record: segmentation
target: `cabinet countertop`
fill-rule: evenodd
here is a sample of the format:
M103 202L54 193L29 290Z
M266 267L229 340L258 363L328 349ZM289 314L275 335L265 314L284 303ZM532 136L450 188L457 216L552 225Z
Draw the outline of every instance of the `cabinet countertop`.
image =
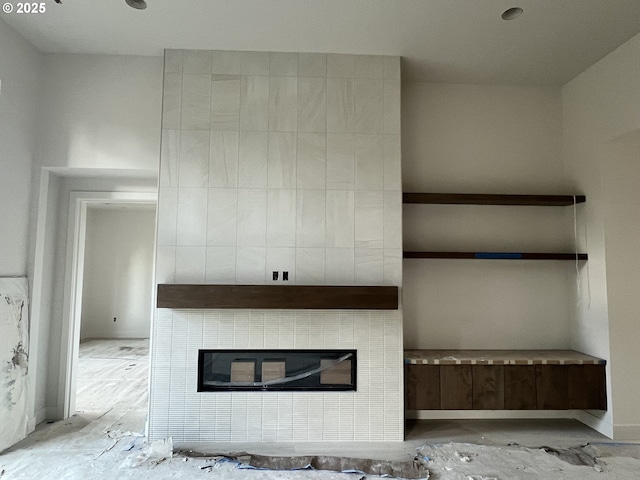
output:
M606 364L606 360L595 357L571 350L452 350L412 349L404 351L404 364L449 365L602 365Z

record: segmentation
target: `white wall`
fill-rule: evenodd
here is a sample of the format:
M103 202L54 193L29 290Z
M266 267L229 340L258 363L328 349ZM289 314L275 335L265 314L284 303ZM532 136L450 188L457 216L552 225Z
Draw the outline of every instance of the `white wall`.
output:
M29 265L30 275L39 270L41 281L41 295L32 314L32 329L41 331L37 342L38 373L35 402L36 419L61 418L63 398L60 393L60 351L62 343L62 304L65 293L64 281L69 192L74 189L100 191L155 191L160 152L160 127L162 103L162 59L154 57L75 55L45 54L42 67L42 95L38 106L37 151L33 169L32 222L30 232L32 259L36 259L36 265ZM40 238L44 246L42 253L36 256L35 238ZM39 202L40 189L50 197L46 202ZM49 169L42 177L42 167ZM39 184L44 177L44 186ZM37 211L39 204L43 212Z
M403 165L403 191L410 192L548 194L576 194L565 177L562 157L562 117L560 88L406 83L403 87L402 129ZM569 262L535 261L440 260L406 259L404 263L405 348L439 348L506 349L567 348L571 347L570 322L575 296L575 263ZM533 207L404 205L404 250L549 252L574 250L572 207Z
M39 141L38 162L40 166L55 167L136 169L158 170L158 147L160 143L160 123L162 88L162 59L157 57L85 55L48 54L44 56L42 76L46 79L43 101L39 110L41 133Z
M94 338L148 338L150 334L151 306L153 279L155 232L155 208L142 208L126 205L107 208L88 208L84 273L81 330L81 339Z
M522 87L491 85L471 85L412 83L403 83L403 191L425 191L469 193L532 193L550 194L565 191L567 184L562 158L562 110L559 87Z
M36 128L37 101L39 95L41 54L10 27L0 20L0 207L0 276L25 276L27 273L29 205L31 193L31 171L38 135Z
M588 246L590 258L587 269L582 270L583 281L590 287L583 290L581 301L574 320L572 337L576 348L608 359L609 409L606 415L599 415L586 419L602 431L619 439L640 439L640 421L638 417L637 400L640 396L640 381L637 375L637 366L640 362L640 336L637 325L640 308L637 273L640 269L640 248L638 244L638 219L640 172L640 149L636 141L640 127L640 35L637 35L563 87L564 140L567 171L577 187L586 193L588 201L581 220L586 226L584 245Z
M0 277L11 276L28 276L31 285L33 278L28 268L29 250L29 214L32 195L32 169L38 136L36 126L38 101L40 93L42 54L0 19L0 226ZM35 425L32 414L36 407L34 398L35 384L41 373L46 377L36 360L36 342L29 341L29 384L27 408L29 429Z

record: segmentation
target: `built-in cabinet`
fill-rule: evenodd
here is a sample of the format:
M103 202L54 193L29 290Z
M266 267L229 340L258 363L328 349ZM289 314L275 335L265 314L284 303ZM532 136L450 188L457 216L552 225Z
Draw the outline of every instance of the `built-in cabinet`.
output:
M605 361L579 352L558 350L534 351L514 350L510 351L470 350L406 350L405 355L405 409L410 410L548 410L583 409L606 409Z
M521 410L606 409L605 361L572 351L529 351L515 350L493 351L471 351L407 350L405 354L405 409L410 410L494 410L498 409ZM492 205L564 207L586 202L585 196L571 195L518 195L431 193L403 193L403 204ZM412 251L403 251L403 257L410 259L448 259L499 260L544 260L587 261L587 253L573 252L482 252L438 251Z

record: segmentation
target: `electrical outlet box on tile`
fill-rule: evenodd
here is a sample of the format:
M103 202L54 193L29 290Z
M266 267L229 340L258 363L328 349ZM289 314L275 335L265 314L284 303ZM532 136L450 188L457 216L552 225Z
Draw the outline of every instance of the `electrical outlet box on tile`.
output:
M165 61L156 276L157 284L402 285L401 191L400 176L400 57L323 54L166 50ZM163 309L155 312L151 371L149 433L151 439L171 436L178 446L203 442L310 441L403 441L402 311L351 310ZM357 391L277 392L198 392L198 351L202 349L253 350L357 350Z

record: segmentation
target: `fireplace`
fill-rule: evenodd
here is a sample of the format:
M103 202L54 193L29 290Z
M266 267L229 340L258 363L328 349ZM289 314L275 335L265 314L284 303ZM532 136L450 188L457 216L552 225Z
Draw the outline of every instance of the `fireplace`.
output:
M399 57L310 53L167 50L165 56L160 174L159 178L156 281L174 297L187 285L205 303L165 303L160 291L153 321L148 432L151 441L170 436L179 448L195 448L211 442L401 441L404 437L402 325L402 308L396 290L402 286L402 214ZM290 353L315 352L308 384L297 390L276 381L300 374ZM385 295L357 292L358 304L344 304L344 295L353 287L395 287L389 307ZM222 376L198 376L199 367L212 368L215 361L223 362ZM236 287L255 288L250 302L238 302ZM309 291L308 287L323 287L330 295ZM231 357L212 357L225 351L235 352ZM349 353L354 355L331 365Z
M357 350L200 350L198 366L198 392L237 391L356 391Z

